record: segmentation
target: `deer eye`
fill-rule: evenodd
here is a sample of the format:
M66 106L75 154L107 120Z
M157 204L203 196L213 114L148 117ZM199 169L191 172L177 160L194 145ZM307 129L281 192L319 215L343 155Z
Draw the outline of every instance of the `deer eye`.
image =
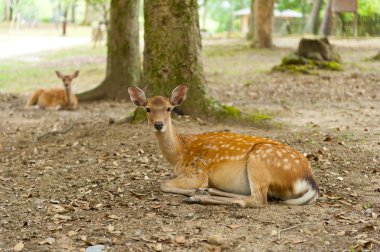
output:
M146 112L150 112L150 108L146 108Z
M171 107L169 107L168 106L167 111L171 111Z

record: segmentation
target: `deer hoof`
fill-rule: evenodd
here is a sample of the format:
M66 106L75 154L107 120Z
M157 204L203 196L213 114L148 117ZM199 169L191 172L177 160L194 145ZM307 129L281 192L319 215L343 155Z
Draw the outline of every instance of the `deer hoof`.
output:
M194 203L199 203L201 202L199 198L195 197L188 197L184 199L183 198L183 202L191 204Z
M196 194L203 195L209 195L209 188L200 188L196 189Z

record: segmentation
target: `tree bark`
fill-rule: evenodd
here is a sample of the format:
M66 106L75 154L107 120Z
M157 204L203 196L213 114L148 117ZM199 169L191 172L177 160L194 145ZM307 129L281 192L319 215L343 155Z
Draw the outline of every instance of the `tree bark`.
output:
M210 99L206 97L206 91L201 50L202 48L199 26L197 1L183 1L162 0L158 1L146 1L144 6L145 28L145 32L144 39L145 43L144 56L144 72L143 85L147 92L148 96L157 95L164 95L170 97L172 89L181 84L186 84L190 86L187 97L187 101L181 106L183 113L199 116L205 115L210 107Z
M69 6L67 5L65 6L64 7L63 19L62 26L62 36L65 36L67 32L66 33L67 29L67 22L68 12Z
M321 26L321 35L325 36L329 36L331 32L332 20L332 0L327 0L327 4L326 4L324 16Z
M85 6L84 17L82 23L82 25L88 25L90 24L89 19L89 4L88 0L85 0Z
M272 40L272 30L273 16L274 0L255 0L254 9L255 30L254 41L254 46L260 48L272 48L273 45Z
M119 100L129 97L127 89L129 85L137 85L140 80L140 75L141 69L140 64L139 41L139 24L138 20L139 12L139 0L111 0L111 14L108 32L108 40L107 63L106 78L99 86L91 90L78 95L79 101L85 101L101 99L106 99L104 98Z
M71 10L71 23L75 24L76 20L76 9L77 1L72 1Z
M323 0L314 0L313 3L312 11L307 21L305 29L305 32L311 34L318 34L318 28L319 14L322 6Z
M4 0L4 4L3 17L3 21L8 21L9 6L8 3L9 0Z
M250 9L250 13L249 17L248 26L249 30L247 34L247 40L253 40L254 38L255 27L254 12L254 4L255 0L251 0Z

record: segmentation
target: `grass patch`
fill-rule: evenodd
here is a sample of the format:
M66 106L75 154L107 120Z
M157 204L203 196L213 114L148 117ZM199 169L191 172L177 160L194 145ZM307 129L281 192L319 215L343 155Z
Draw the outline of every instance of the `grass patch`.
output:
M54 71L59 70L64 74L73 72L80 69L80 74L77 80L72 84L75 91L83 91L96 86L102 81L105 75L106 47L102 47L94 49L89 45L37 54L32 57L24 56L17 59L4 60L0 62L0 92L5 92L20 93L29 92L38 88L61 87L61 82L56 76Z

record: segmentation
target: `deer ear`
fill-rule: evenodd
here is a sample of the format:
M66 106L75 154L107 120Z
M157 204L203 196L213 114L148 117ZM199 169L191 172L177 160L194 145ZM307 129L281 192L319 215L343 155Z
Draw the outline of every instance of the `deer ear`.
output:
M72 79L78 77L79 73L79 70L78 70L74 72L71 76Z
M130 96L131 101L136 105L142 107L144 107L145 106L147 102L144 91L143 91L137 87L133 86L129 86L131 87L128 87L128 92Z
M184 84L177 87L172 91L172 95L171 96L170 101L173 106L178 106L182 104L186 98L186 94L188 90L188 86Z
M56 70L55 72L58 78L63 78L63 76L61 72Z

